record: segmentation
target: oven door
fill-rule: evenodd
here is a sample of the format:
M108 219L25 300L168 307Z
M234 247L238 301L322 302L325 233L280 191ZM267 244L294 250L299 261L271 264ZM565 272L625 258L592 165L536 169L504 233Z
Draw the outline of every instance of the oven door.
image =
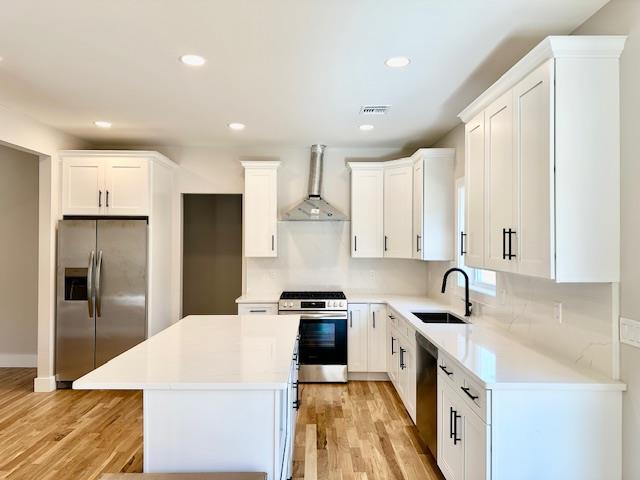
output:
M300 365L347 365L347 313L310 313L306 312L301 314L300 331Z

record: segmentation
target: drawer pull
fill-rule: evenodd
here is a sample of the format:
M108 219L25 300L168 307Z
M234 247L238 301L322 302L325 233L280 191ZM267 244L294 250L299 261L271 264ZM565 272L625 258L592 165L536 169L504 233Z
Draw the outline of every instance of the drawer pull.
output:
M476 400L480 397L476 395L473 395L469 392L471 388L467 387L461 387L462 391L470 398L475 401Z
M454 375L453 374L453 372L448 371L444 365L440 365L439 368L448 376Z
M250 313L266 313L266 309L250 309Z
M404 370L406 367L406 365L404 361L404 354L406 351L407 350L401 347L400 350L400 368Z

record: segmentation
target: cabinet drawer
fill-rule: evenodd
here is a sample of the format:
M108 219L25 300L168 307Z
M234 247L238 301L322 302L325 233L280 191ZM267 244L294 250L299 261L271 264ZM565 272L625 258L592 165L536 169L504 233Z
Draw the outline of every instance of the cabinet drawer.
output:
M398 313L389 307L387 309L387 316L389 320L389 325L395 327L397 330L399 322L401 318Z
M278 307L276 303L257 303L253 304L238 304L238 315L278 315Z
M489 424L490 422L490 390L485 389L475 378L461 367L443 352L439 351L438 356L438 372L441 378L454 389L465 404L484 421Z

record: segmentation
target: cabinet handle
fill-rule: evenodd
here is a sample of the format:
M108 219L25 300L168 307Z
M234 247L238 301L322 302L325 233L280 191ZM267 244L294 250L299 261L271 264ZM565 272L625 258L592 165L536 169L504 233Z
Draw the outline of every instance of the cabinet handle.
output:
M372 312L373 320L373 327L375 330L376 326L376 322L375 311Z
M109 192L110 191L106 190L106 206L108 209L109 205Z
M460 235L460 256L464 256L467 253L465 249L465 238L467 235L463 232L461 230Z
M394 344L395 338L391 336L391 353L393 356L396 352L394 350Z
M271 239L271 243L272 251L276 250L275 249L275 235L272 234Z
M300 408L301 403L299 397L299 381L298 383L297 381L293 383L293 389L295 389L296 393L296 398L293 402L293 408L297 410Z
M249 312L252 313L265 313L267 312L266 309L250 309Z
M385 234L384 239L384 251L385 251L389 250L387 248L387 240L388 238Z
M472 395L470 392L470 389L471 388L462 386L461 389L470 399L475 401L476 400L480 397L476 395Z
M507 259L506 248L506 237L507 231L504 227L502 230L502 257L503 259Z
M456 410L453 410L453 435L454 445L455 445L462 440L462 439L458 437L458 428L457 430L458 424L458 419L461 418L461 415L458 415Z
M354 251L357 251L357 236L354 236Z
M512 253L512 235L516 235L516 231L509 228L507 232L508 238L508 248L509 252L508 255L508 259L511 260L512 258L516 258L516 255Z
M102 190L99 190L99 194L98 203L99 208L103 207L102 206Z
M454 438L454 427L453 425L454 421L453 419L454 415L454 411L453 407L450 407L450 419L449 417L450 423L450 438Z
M440 365L439 368L448 376L454 375L453 374L453 372L448 371L444 365Z
M420 243L421 237L422 236L418 235L416 237L416 250L417 252L421 252Z
M401 369L405 369L406 368L406 364L404 362L404 353L407 351L401 347L400 350L400 367Z
M352 317L353 312L351 310L349 313L350 328L354 327L353 326Z
M395 318L396 317L391 314L388 314L388 318L391 318L389 319L394 320Z

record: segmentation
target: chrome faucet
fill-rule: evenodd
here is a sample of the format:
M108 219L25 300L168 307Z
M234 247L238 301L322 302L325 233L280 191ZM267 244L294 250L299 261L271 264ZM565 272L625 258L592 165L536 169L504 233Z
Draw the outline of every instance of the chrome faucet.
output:
M465 316L467 317L471 316L472 305L469 299L469 279L467 273L463 270L459 268L451 268L445 272L443 279L441 291L444 294L446 290L447 280L449 274L455 271L459 272L464 276L465 282Z

